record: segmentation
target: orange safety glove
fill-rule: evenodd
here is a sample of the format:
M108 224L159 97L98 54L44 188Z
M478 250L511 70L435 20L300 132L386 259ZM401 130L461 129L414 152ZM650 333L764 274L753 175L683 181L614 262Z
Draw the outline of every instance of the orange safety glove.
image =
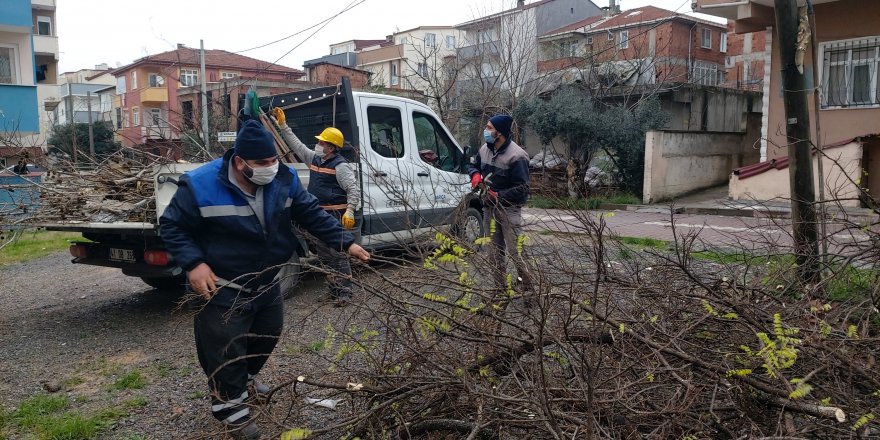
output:
M343 224L344 229L352 229L355 225L356 221L355 220L353 211L349 208L343 215L341 220L342 226Z
M272 115L277 124L282 127L286 125L286 116L284 112L281 108L275 106L272 110Z

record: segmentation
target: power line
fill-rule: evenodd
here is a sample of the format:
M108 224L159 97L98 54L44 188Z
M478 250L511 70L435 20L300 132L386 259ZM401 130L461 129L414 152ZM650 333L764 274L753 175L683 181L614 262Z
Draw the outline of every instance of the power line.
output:
M355 4L352 5L353 1L342 11L315 24L289 35L273 41L250 48L232 52L236 54L258 49L265 47L284 41L321 25L328 23L340 15L357 6L365 2L367 0L362 0Z

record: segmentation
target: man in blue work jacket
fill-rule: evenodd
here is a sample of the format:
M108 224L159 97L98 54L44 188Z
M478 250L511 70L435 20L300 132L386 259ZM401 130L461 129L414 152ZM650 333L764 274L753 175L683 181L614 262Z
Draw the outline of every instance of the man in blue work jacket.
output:
M295 172L279 163L272 135L256 120L247 120L238 133L234 146L221 157L181 176L176 194L160 219L160 234L176 264L187 271L189 286L207 302L193 319L198 359L208 378L212 396L212 414L240 438L259 438L259 431L250 414L249 388L259 394L270 390L255 379L276 345L283 323L283 303L278 284L273 281L280 268L298 249L300 243L291 226L294 222L335 250L343 250L365 262L371 257L340 224L338 220L324 211L315 198L303 188Z

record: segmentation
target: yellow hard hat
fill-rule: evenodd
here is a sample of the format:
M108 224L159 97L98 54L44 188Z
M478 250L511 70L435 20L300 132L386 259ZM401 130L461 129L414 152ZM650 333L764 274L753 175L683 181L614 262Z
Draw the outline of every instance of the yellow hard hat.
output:
M334 145L339 148L342 148L344 143L344 137L341 131L333 127L329 127L324 129L320 135L314 137L317 139Z

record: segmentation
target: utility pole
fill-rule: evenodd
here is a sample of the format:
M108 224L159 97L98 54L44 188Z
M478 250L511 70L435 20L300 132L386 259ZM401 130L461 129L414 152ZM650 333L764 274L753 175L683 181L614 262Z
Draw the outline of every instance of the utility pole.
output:
M91 92L87 90L87 100L88 122L89 147L90 155L94 161L95 155L94 135L93 130L93 121L91 101Z
M72 86L70 82L67 82L68 88L68 104L67 102L69 123L71 129L72 137L72 159L75 166L77 163L77 154L76 125L75 117L74 112L74 97L72 91Z
M206 151L210 151L209 148L210 143L209 140L210 138L209 127L206 82L205 53L203 40L200 40L200 67L201 89L202 117L202 125L204 146Z
M811 156L810 125L804 74L796 66L799 18L797 0L775 0L776 31L780 49L784 95L787 143L788 143L793 232L796 258L801 282L814 283L818 281L821 273L818 256L817 216L815 206L815 191Z

